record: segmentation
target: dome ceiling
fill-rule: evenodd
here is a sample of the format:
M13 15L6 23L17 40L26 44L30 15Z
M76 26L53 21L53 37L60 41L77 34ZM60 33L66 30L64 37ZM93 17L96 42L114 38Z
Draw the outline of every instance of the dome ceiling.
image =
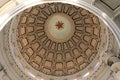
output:
M16 37L17 35L17 41L19 49L23 57L30 66L31 66L38 71L48 75L59 76L65 76L69 75L74 74L86 68L93 60L97 54L99 47L99 46L101 39L100 35L101 29L100 23L98 17L95 16L95 15L88 11L82 8L68 4L60 3L49 3L47 4L42 4L28 9L23 12L20 18L19 24L17 28L17 32Z

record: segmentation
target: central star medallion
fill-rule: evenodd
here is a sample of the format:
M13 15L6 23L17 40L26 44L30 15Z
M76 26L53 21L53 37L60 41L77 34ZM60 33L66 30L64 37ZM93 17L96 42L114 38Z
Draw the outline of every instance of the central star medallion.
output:
M59 30L63 29L64 27L63 28L64 23L59 21L58 21L56 25L56 28Z

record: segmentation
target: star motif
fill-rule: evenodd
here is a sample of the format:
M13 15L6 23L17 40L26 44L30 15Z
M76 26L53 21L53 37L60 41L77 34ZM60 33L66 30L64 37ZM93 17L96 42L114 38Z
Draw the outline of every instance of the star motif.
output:
M58 21L56 25L58 30L62 29L63 27L64 29L63 24L63 23L59 21Z

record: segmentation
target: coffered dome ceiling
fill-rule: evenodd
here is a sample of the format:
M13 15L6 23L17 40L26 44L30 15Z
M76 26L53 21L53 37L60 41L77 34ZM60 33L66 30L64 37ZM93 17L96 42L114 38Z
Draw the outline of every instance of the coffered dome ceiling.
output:
M99 46L101 42L101 35L100 37L101 29L100 22L97 16L96 16L90 12L82 8L68 4L60 3L49 3L47 4L42 4L28 9L23 12L20 18L19 24L17 27L16 35L17 37L17 44L22 55L26 62L36 70L43 73L48 75L59 76L64 76L71 75L80 71L86 68L93 60L96 56L98 52Z
M107 15L109 15L99 10L99 5L102 5L104 9L106 7L99 3L100 0L95 0L95 3L90 5L81 0L73 2L72 0L47 0L43 1L39 0L23 0L21 4L14 2L17 4L12 11L7 13L0 22L3 22L5 19L5 23L1 23L0 28L5 25L4 29L0 33L1 36L0 41L0 47L1 45L0 52L0 79L4 80L8 79L13 80L106 80L114 78L114 70L110 69L111 62L118 55L119 51L119 30L117 27ZM10 19L11 19L6 25L4 24ZM6 6L5 11L9 8ZM117 7L114 14L116 14ZM9 4L12 4L11 0ZM33 2L31 5L31 1ZM9 5L12 6L14 5Z

